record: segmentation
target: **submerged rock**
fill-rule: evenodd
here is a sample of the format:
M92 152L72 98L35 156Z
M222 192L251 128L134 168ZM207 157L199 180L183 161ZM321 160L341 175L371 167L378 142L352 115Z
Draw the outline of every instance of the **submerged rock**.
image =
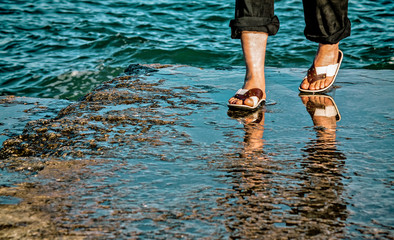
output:
M89 188L84 189L86 182L81 183L81 179L92 179L107 175L107 172L93 172L88 169L98 164L107 164L108 160L115 163L129 157L138 158L158 158L162 161L173 161L170 154L172 145L178 145L178 150L187 151L192 142L191 137L179 129L188 127L182 116L189 116L195 109L212 103L202 101L197 94L200 90L186 87L180 92L178 87L170 88L164 85L165 79L153 77L147 78L148 73L156 72L162 65L145 66L139 65L130 65L125 71L128 75L117 77L100 85L81 99L58 111L55 117L37 119L27 123L22 133L4 141L3 146L0 150L0 167L26 174L33 174L38 179L47 179L33 184L26 189L27 184L20 184L0 187L0 195L25 199L17 205L0 205L0 238L30 238L34 237L45 238L91 236L99 237L104 236L104 232L116 232L113 225L82 223L94 219L95 212L103 206L89 210L82 207L86 202L72 203L70 199L78 200L78 194L89 194ZM73 216L66 214L68 208L73 208L73 204L79 205L80 212ZM16 98L5 98L4 104L20 103L24 99ZM159 147L164 151L151 151L154 146ZM25 216L29 216L29 220L24 220ZM103 184L100 188L107 188Z
M138 75L150 73L159 71L156 68L160 67L162 65L155 65L152 67L142 65L138 64L131 64L125 69L124 73L127 75ZM168 64L167 66L169 66Z
M127 145L134 149L143 143L156 144L172 144L162 139L173 125L185 125L179 118L183 115L189 115L194 108L209 103L199 100L194 89L183 89L181 95L177 89L166 88L162 86L165 80L152 78L148 80L143 75L156 71L164 66L158 65L149 66L135 65L130 65L125 72L135 74L115 78L104 83L78 101L60 110L56 117L48 119L41 119L29 122L21 135L6 140L0 152L1 165L14 169L27 169L15 167L17 158L39 157L47 161L51 158L74 159L104 157L113 157L123 152L118 149L119 143L123 146ZM176 113L166 113L167 108L178 109ZM186 138L175 131L179 138ZM156 128L165 125L169 127L167 129L163 127Z
M298 96L297 88L303 72L292 69L268 69L267 74L270 84L269 99L266 106L253 113L241 113L227 112L226 100L237 88L244 75L243 68L208 70L189 67L154 65L131 65L125 74L103 83L76 102L63 102L36 100L14 97L1 98L0 105L8 114L11 106L19 106L24 114L13 117L19 125L4 119L0 127L7 138L0 151L0 238L96 239L205 239L296 239L393 238L388 217L392 211L392 202L386 191L390 186L391 132L392 106L379 107L378 103L390 102L392 95L384 73L372 72L376 78L370 80L368 71L357 72L360 82L368 86L371 96L367 99L362 95L363 85L344 82L355 77L355 71L342 71L338 81L344 88L336 88L336 98L322 95ZM331 108L335 114L321 115Z

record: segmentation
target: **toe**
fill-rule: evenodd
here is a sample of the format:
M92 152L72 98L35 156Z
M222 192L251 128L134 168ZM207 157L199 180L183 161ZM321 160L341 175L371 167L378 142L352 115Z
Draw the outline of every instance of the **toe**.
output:
M319 90L321 87L321 85L322 81L317 81L314 87L315 87L315 90Z
M328 77L330 78L326 78L326 80L324 82L324 87L326 87L330 85L333 79L332 77Z
M325 106L331 106L332 104L331 100L328 98L324 98L324 102L323 100Z
M321 89L325 88L325 82L327 81L323 80L321 82L320 80L319 89Z
M236 103L234 104L241 105L243 104L243 100L237 99Z
M301 88L304 89L308 89L309 87L309 83L307 79L304 79L301 84Z
M322 101L323 100L325 100L321 98L323 97L317 96L316 96L314 100L314 104L315 103L319 105L324 105Z
M254 106L254 102L251 98L247 98L246 100L245 98L244 104L248 106L253 107Z
M309 97L303 96L302 98L301 96L301 100L305 106L309 100Z
M229 103L232 104L238 104L236 103L240 100L234 97L232 97L231 99L230 97Z
M310 90L316 90L316 83L318 82L312 82L314 83L310 84L309 89Z

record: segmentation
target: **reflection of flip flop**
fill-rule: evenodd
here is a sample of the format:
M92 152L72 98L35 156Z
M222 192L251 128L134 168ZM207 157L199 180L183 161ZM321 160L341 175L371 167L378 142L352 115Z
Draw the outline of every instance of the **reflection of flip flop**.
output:
M264 95L263 91L258 88L254 88L249 90L245 89L239 89L233 97L243 101L249 98L253 101L254 105L253 106L249 106L242 104L243 105L237 104L228 104L228 107L231 109L249 110L253 110L257 109L260 105L261 103L265 101L265 99L263 99Z
M301 94L298 96L303 97L322 97L330 100L332 104L332 105L327 106L322 104L317 104L311 101L311 100L306 103L305 106L306 107L309 114L313 117L319 116L322 117L334 117L334 115L337 122L341 120L341 116L333 98L330 96L322 94L316 95Z
M321 89L315 90L303 89L300 85L299 90L299 91L303 92L314 93L323 92L327 90L332 86L335 81L337 75L343 58L343 53L339 49L338 60L336 64L320 67L315 67L313 64L309 69L306 76L304 77L303 82L306 78L309 84L311 84L319 80L325 79L327 77L333 77L333 79L330 84L326 87Z
M264 111L263 109L259 109L259 110L252 113L243 111L235 110L230 110L227 112L228 116L239 121L239 122L243 124L247 124L260 123L262 120L264 116ZM248 121L246 121L246 119L251 119Z

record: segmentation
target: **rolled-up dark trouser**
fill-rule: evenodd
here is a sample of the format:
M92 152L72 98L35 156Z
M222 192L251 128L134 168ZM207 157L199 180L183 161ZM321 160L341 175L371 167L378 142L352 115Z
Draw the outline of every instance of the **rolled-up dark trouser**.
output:
M351 24L347 16L348 8L348 0L303 0L305 22L306 26L304 32L307 39L315 42L327 44L334 44L347 37L350 35ZM275 35L279 28L279 20L274 14L274 0L236 0L235 14L235 18L229 22L232 30L231 38L240 38L242 31L250 31L265 32L271 35Z
M279 19L274 14L274 0L236 0L235 13L235 19L230 21L230 26L232 30L231 37L237 39L241 37L241 31L250 31L265 32L271 35L275 35L279 29Z

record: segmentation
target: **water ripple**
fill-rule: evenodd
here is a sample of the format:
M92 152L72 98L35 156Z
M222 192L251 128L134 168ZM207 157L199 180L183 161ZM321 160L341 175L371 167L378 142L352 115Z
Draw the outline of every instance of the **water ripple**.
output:
M22 83L31 80L31 76L41 76L33 79L39 83L46 79L56 82L59 76L70 71L93 71L103 65L113 68L123 67L132 62L138 63L187 64L200 67L222 67L243 65L243 59L238 40L230 40L228 22L233 16L234 1L220 1L204 0L197 3L175 0L147 2L148 1L104 0L92 1L38 0L31 3L7 0L0 2L0 94L30 95L30 90L22 87ZM394 4L390 1L373 2L364 0L355 2L351 1L349 7L349 17L352 22L352 36L342 42L341 47L345 54L343 68L393 69L393 60L394 20L393 16ZM303 35L304 22L302 4L295 0L276 0L276 12L281 22L281 28L277 36L270 38L267 53L267 65L283 68L294 67L308 68L315 53L316 44L307 41ZM51 97L77 97L73 92L60 94L44 95ZM43 92L37 89L36 96L44 96ZM99 73L100 78L106 78Z

